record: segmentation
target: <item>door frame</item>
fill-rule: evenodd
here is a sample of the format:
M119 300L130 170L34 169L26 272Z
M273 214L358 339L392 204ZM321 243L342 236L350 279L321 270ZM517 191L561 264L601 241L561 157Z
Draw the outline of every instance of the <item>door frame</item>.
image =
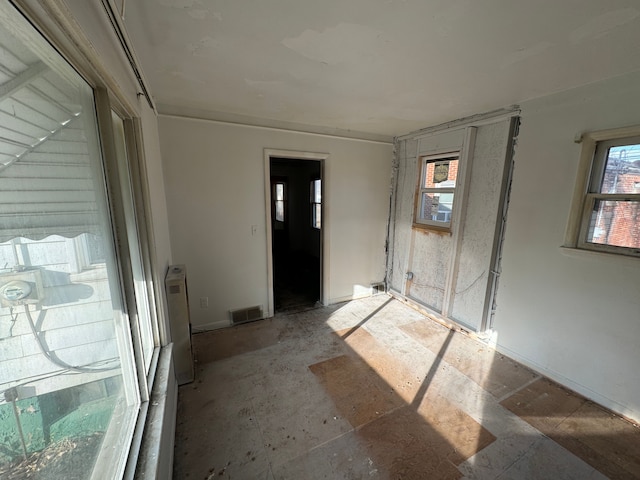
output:
M322 201L321 205L320 274L320 302L324 305L328 305L328 287L329 255L325 240L328 236L328 214L329 210L326 195L326 161L330 155L325 153L285 150L264 148L264 179L266 226L267 270L267 294L268 300L266 316L271 318L275 312L273 272L273 256L272 247L273 243L271 227L272 218L271 211L271 158L284 158L293 160L306 161L311 160L320 162L320 173Z

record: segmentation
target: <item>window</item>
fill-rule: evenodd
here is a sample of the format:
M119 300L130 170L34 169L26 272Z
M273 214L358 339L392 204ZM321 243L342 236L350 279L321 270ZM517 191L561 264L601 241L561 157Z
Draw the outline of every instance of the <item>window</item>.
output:
M311 209L312 227L316 229L321 229L321 214L322 210L321 199L322 199L321 192L321 179L315 179L311 181L310 195Z
M145 223L136 216L137 206L129 162L125 120L112 112L106 91L94 90L9 4L3 5L0 26L0 388L0 476L24 477L37 469L41 478L121 478L142 404L148 397L147 377L157 345L153 300L146 295L150 275L143 258L149 253L139 240Z
M443 154L426 156L420 158L420 174L417 192L414 219L414 227L431 228L445 230L449 230L451 225L451 218L458 171L459 157L459 151Z
M282 182L275 182L273 185L274 213L274 218L276 222L284 223L285 221L286 203L287 199L286 190L286 183Z
M587 191L584 200L578 246L582 248L640 256L640 136L623 138L596 142Z

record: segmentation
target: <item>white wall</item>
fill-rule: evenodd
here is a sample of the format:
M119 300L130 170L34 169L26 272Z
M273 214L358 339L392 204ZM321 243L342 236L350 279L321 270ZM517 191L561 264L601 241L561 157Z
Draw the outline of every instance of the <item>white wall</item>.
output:
M495 318L498 348L593 399L631 418L640 419L640 290L640 263L638 259L562 249L581 148L574 140L577 133L640 124L640 72L554 95L522 104L522 121L515 157L515 168L503 255L503 269L498 290L498 307Z
M388 209L392 145L287 131L244 126L160 115L159 121L172 248L174 263L186 263L192 322L196 330L227 324L229 310L260 305L266 310L268 304L267 239L264 183L265 179L264 148L326 153L330 155L325 164L325 217L322 224L325 229L325 274L328 280L328 291L324 294L329 303L351 298L358 285L367 286L384 278L384 247ZM200 308L200 297L209 297L209 309ZM257 234L252 236L251 225L257 225Z

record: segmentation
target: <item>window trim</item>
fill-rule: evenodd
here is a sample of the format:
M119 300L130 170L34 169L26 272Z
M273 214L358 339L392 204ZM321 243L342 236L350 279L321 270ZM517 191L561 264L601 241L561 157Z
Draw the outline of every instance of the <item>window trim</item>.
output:
M413 221L412 228L437 231L435 232L451 233L453 224L455 220L456 204L460 190L460 186L463 149L459 148L442 152L417 156L419 161L416 189L414 199ZM426 174L427 165L442 159L448 159L456 156L458 163L455 187L439 188L432 188L422 187ZM453 199L450 217L448 222L443 222L419 218L419 212L422 206L421 195L428 192L447 193L453 193Z
M582 146L569 218L563 247L597 252L635 257L640 257L640 249L592 243L586 241L594 202L599 199L605 198L613 200L622 200L627 199L640 200L640 194L604 194L591 191L596 178L601 178L606 161L603 157L598 158L598 145L611 146L640 135L640 126L628 126L620 128L586 132L576 138L575 143L582 143Z

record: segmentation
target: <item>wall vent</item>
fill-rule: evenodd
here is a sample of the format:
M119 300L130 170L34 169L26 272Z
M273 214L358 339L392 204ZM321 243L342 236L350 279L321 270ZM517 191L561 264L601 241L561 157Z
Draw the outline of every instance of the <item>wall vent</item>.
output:
M385 290L384 282L379 282L375 283L372 283L371 286L372 295L376 295L386 293Z
M232 322L234 325L252 321L259 320L264 318L262 308L261 306L255 306L242 309L235 310L231 310L230 313Z

